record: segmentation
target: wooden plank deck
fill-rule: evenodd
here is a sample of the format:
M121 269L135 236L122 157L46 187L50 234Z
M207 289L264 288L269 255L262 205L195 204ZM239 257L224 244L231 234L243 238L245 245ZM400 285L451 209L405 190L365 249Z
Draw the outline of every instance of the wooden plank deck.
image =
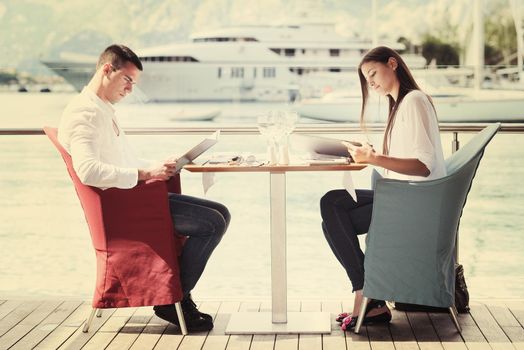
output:
M201 310L213 315L216 327L210 332L182 336L177 328L155 316L151 307L104 310L102 317L94 319L89 333L82 333L82 327L91 309L90 302L74 301L38 301L0 300L0 349L115 349L244 350L391 350L444 350L509 349L524 350L524 300L475 300L471 302L471 313L459 315L459 321L463 329L462 335L457 333L448 315L439 313L407 313L393 310L393 321L388 325L371 325L363 328L360 335L341 331L334 319L337 314L349 306L347 301L289 301L288 311L326 311L332 314L332 333L327 335L300 334L296 335L224 335L225 328L232 312L241 311L259 312L270 310L270 303L266 301L206 301L199 303Z

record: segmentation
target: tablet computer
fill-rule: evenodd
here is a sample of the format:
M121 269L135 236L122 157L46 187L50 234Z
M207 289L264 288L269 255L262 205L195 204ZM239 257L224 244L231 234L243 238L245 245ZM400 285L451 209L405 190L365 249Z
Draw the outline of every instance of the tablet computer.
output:
M176 172L180 171L185 165L190 163L210 148L217 143L220 134L220 130L218 130L212 134L201 141L181 156L178 159L176 163Z
M350 157L347 147L341 141L345 141L357 146L362 146L359 142L350 141L309 135L305 134L292 134L292 143L296 148L314 155L328 155L338 157Z

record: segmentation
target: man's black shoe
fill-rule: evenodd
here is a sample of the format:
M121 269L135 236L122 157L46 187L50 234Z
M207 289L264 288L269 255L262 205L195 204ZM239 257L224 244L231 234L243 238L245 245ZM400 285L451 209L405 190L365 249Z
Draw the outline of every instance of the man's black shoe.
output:
M197 315L211 322L213 321L213 317L209 314L203 313L198 310L196 305L192 299L190 293L188 296L184 298L181 302L182 309L185 315L186 313L191 315L196 319Z
M213 324L212 320L206 319L195 313L188 313L183 309L184 318L188 332L200 332L209 331L213 328ZM169 305L159 305L153 307L155 314L160 318L176 325L179 327L180 325L176 312L175 306L173 304Z

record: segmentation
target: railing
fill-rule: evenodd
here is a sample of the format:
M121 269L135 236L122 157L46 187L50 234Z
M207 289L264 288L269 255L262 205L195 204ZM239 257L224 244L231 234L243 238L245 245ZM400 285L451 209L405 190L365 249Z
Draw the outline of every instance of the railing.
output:
M218 124L208 126L200 124L201 125L193 125L174 127L138 127L124 128L126 134L131 135L198 135L210 133L220 129L222 134L231 135L246 135L259 134L257 126L243 126L240 124L232 125L226 124L222 125ZM304 134L344 134L348 133L352 134L365 132L372 133L378 133L384 131L384 124L374 123L369 123L364 131L358 124L298 124L293 133ZM458 134L463 133L478 132L490 123L440 123L440 132L453 132L453 137L451 146L452 152L457 151L460 145ZM0 135L44 135L43 129L39 128L0 128ZM524 123L502 123L499 133L524 133Z
M210 133L220 129L222 134L233 135L239 135L260 134L256 125L243 126L242 124L216 124L208 125L197 124L193 125L172 127L134 127L124 128L127 135L175 135L179 134L188 135L197 135ZM383 132L384 128L384 124L371 123L366 125L366 130L364 130L357 124L298 124L293 133L306 134L323 134L360 133L365 132L376 133ZM441 132L478 132L490 123L440 123L440 128ZM44 133L42 128L0 128L0 135L43 135ZM524 123L503 123L499 132L504 133L524 133Z

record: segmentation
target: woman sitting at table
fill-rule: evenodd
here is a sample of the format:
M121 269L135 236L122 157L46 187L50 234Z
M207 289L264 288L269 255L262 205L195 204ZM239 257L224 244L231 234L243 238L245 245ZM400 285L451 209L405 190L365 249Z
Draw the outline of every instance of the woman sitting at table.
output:
M386 177L407 180L429 180L441 177L446 175L444 160L435 108L430 97L421 91L408 68L398 53L388 47L375 47L364 56L358 68L363 100L361 115L361 125L363 125L369 87L381 95L387 96L389 103L389 113L383 139L382 153L376 152L371 145L365 144L359 147L347 143L348 150L355 162L373 165L384 168ZM327 242L338 260L344 268L351 282L355 296L352 314L344 313L337 316L337 321L341 322L343 331L355 327L363 296L362 291L364 280L364 254L361 250L357 236L367 232L371 221L374 190L356 190L357 199L356 203L346 190L331 190L323 196L320 203L323 229ZM383 300L371 300L366 309L364 323L387 322L391 321L391 312Z

